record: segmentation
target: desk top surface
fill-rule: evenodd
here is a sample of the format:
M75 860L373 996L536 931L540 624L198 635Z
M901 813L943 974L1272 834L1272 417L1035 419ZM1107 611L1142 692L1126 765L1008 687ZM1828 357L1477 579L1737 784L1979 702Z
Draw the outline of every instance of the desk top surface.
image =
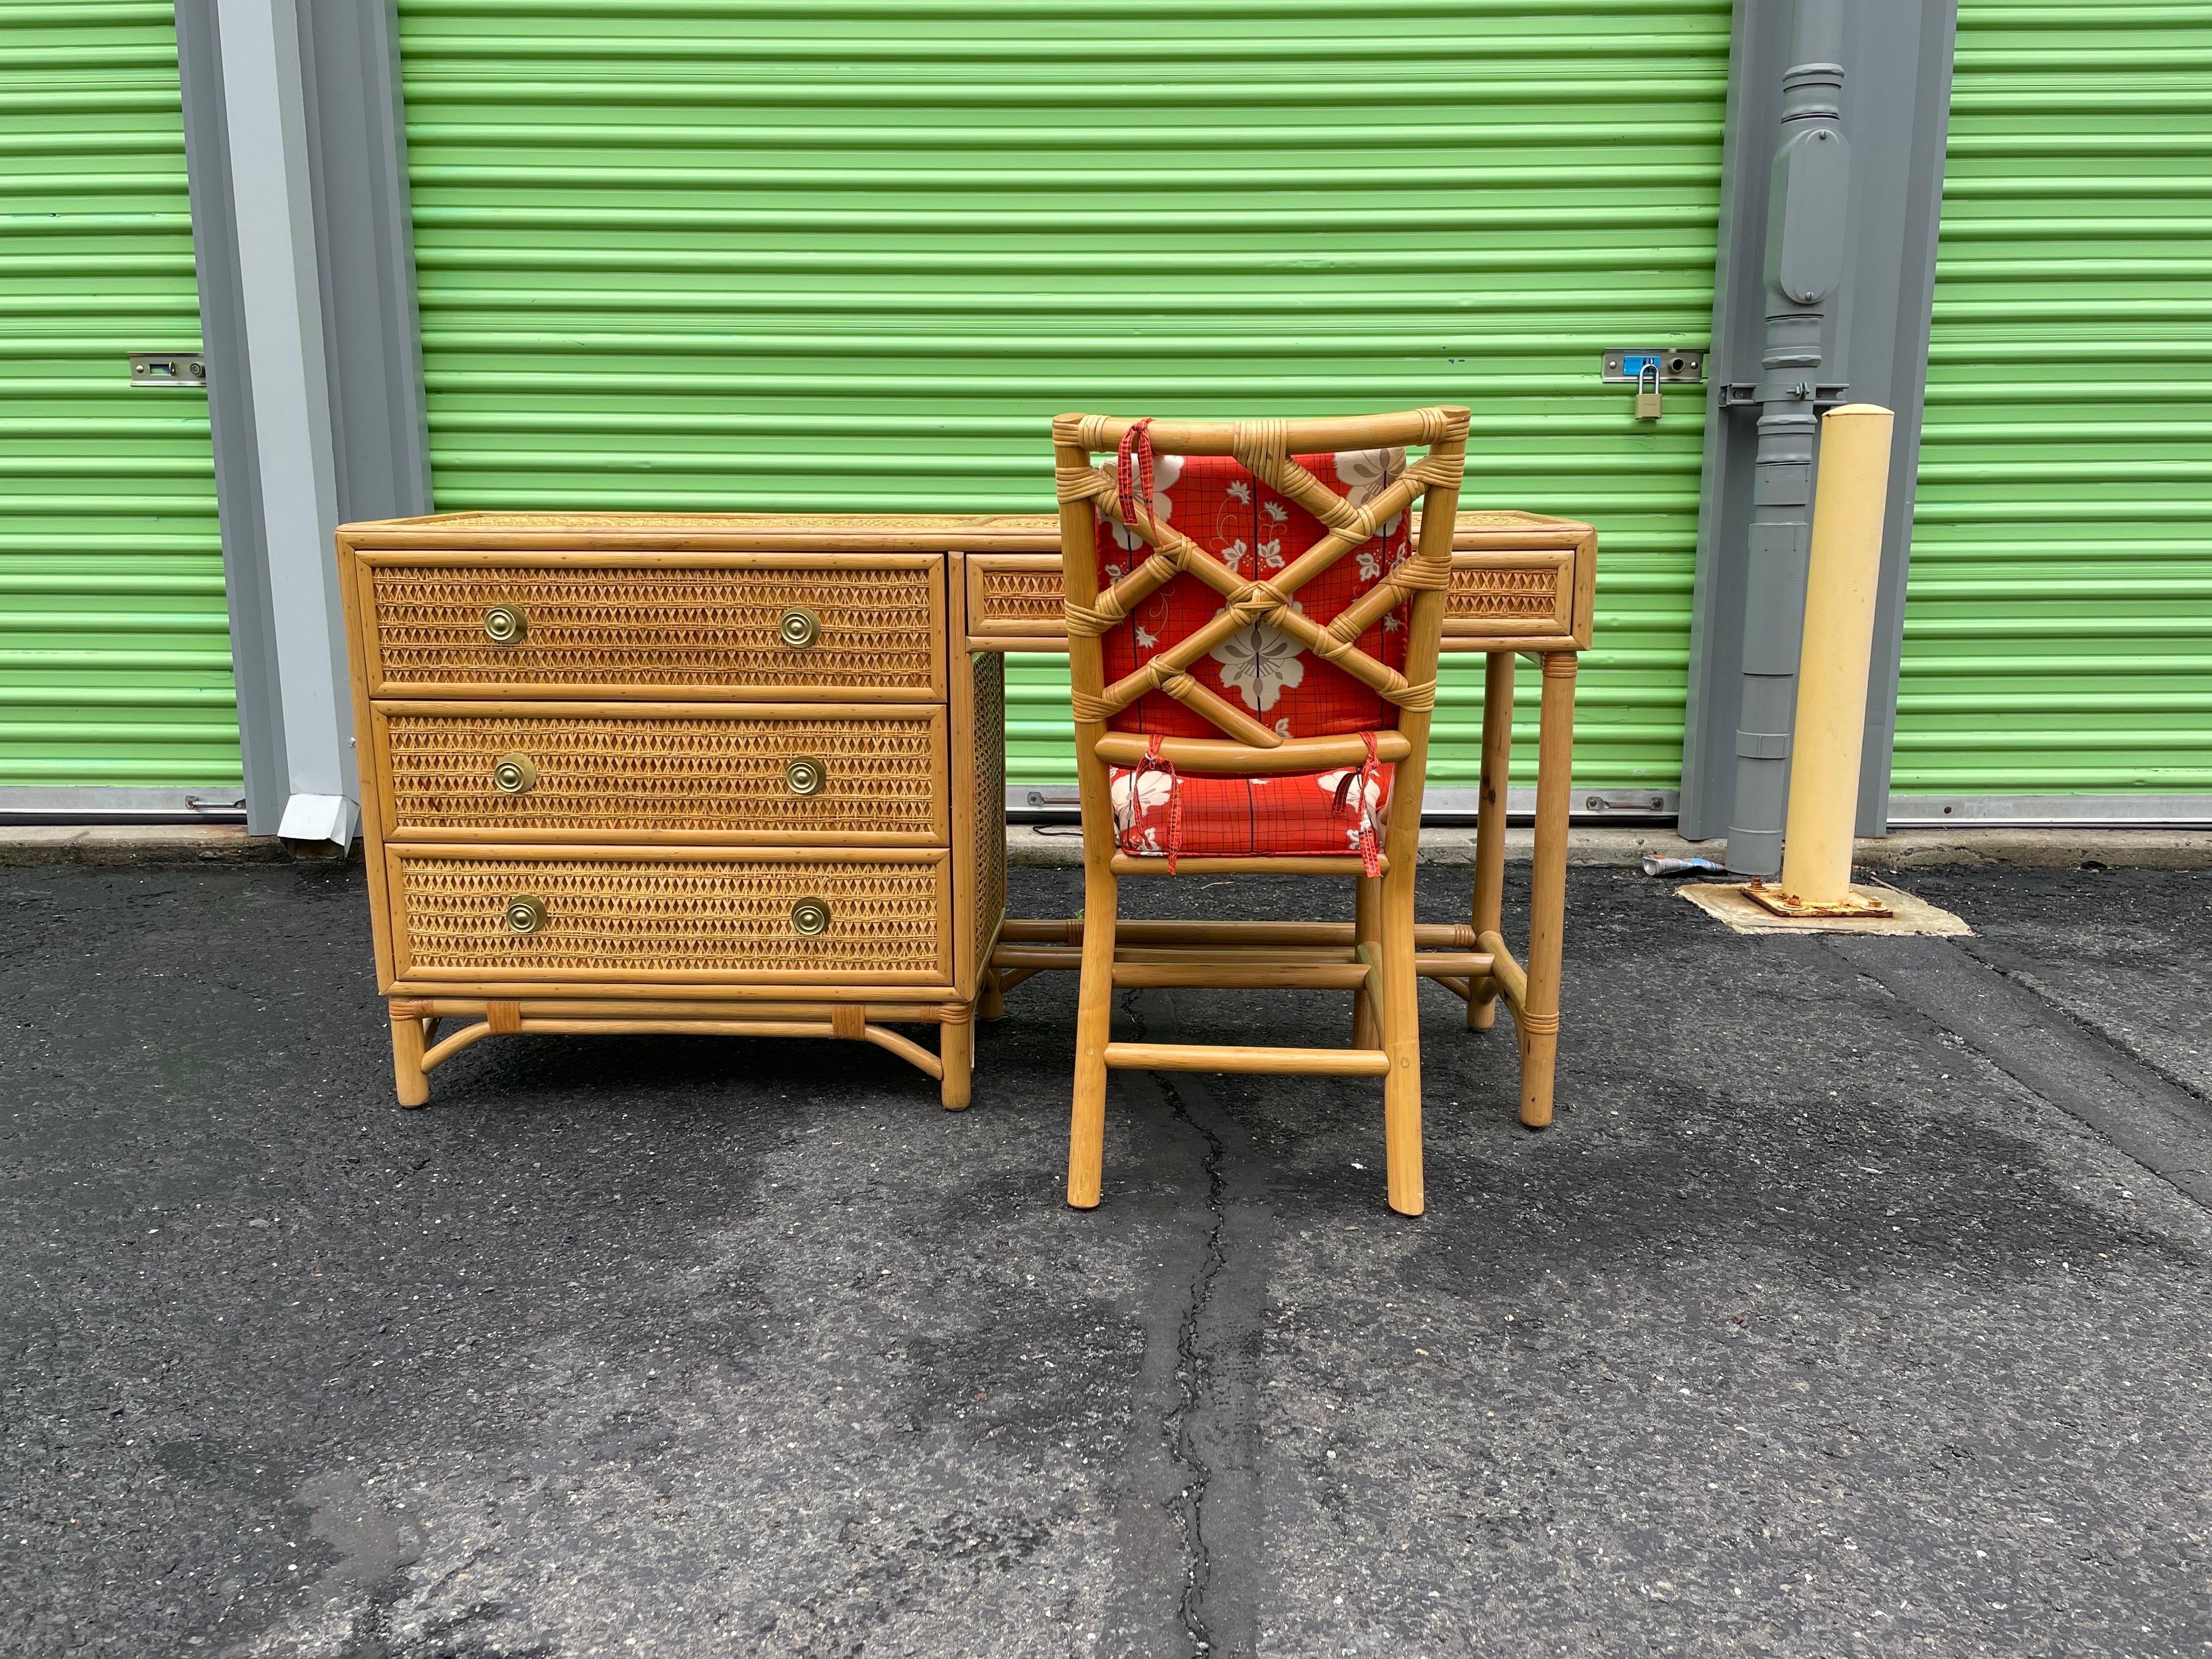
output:
M1060 524L1055 515L568 513L471 511L356 523L341 526L340 534L356 545L434 547L490 544L514 546L587 544L597 538L661 541L675 545L711 539L788 543L794 540L877 550L944 551L951 547L976 550L1057 552ZM1462 545L1493 539L1567 546L1592 533L1588 524L1512 510L1468 510L1456 514L1456 541Z

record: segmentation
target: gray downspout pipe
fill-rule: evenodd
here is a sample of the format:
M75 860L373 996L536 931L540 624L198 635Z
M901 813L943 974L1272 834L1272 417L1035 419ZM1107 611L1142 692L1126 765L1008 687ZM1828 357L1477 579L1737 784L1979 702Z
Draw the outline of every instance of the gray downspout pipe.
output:
M1849 147L1841 131L1843 0L1801 0L1770 185L1765 278L1767 300L1745 608L1735 792L1725 859L1730 872L1765 878L1780 872L1792 725L1808 560L1819 387L1833 295L1844 265L1850 173Z

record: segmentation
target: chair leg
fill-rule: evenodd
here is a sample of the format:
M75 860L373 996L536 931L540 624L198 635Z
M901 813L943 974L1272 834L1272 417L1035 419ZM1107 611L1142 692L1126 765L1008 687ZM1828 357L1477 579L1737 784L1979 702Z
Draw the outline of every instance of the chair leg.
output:
M421 1064L425 1048L424 1020L410 1010L403 1013L399 1005L392 1005L390 1014L395 1084L399 1105L410 1108L424 1106L428 1099L428 1079Z
M1530 922L1526 994L1516 1018L1522 1069L1520 1120L1527 1127L1541 1128L1551 1123L1559 1018L1573 710L1577 659L1570 652L1544 657L1537 803L1531 880Z
M942 1018L939 1027L939 1057L943 1070L940 1086L941 1104L948 1110L963 1109L969 1104L974 1044L974 1010L971 1006L960 1008L961 1018ZM956 1011L950 1006L941 1012L948 1015Z
M1385 1124L1388 1200L1392 1210L1411 1217L1421 1214L1425 1206L1422 1164L1421 1081L1413 902L1416 862L1413 857L1395 857L1381 882L1379 958L1382 1006L1379 1012L1382 1046L1389 1056L1390 1066L1385 1076Z
M1099 1204L1102 1188L1103 1125L1108 1074L1105 1054L1110 1032L1118 881L1101 860L1087 865L1066 1197L1069 1206L1087 1210Z
M1381 879L1361 877L1355 881L1355 940L1379 951L1380 939ZM1373 1048L1381 1047L1380 1025L1373 1000L1364 987L1353 993L1353 1015L1351 1042L1353 1048Z
M1491 653L1486 659L1472 921L1476 933L1500 931L1511 744L1511 732L1516 658L1510 651ZM1468 998L1466 1023L1470 1030L1489 1030L1496 1020L1498 995L1494 979L1486 993Z

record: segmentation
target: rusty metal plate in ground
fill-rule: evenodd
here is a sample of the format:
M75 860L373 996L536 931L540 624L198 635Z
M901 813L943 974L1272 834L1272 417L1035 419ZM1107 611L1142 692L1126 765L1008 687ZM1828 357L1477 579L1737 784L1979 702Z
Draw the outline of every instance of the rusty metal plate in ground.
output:
M1847 890L1844 899L1830 902L1819 902L1803 899L1754 878L1743 889L1747 897L1775 915L1789 919L1841 918L1877 919L1893 917L1895 910L1880 897L1855 888Z

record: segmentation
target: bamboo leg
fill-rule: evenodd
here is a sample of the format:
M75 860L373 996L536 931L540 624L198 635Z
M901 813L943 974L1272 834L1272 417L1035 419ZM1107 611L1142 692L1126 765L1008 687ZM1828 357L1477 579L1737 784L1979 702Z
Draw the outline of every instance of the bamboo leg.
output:
M1086 871L1084 943L1079 988L1066 1202L1075 1208L1093 1208L1100 1202L1103 1168L1103 1133L1108 1074L1106 1050L1109 1040L1113 990L1113 960L1118 882L1103 858L1089 858Z
M958 1019L948 1018L940 1020L939 1055L943 1070L940 1088L941 1104L948 1110L963 1109L969 1104L974 1042L973 1008L962 1007ZM948 1016L955 1011L950 1006L943 1012Z
M1354 943L1379 949L1379 926L1382 879L1361 877L1355 883ZM1372 1049L1382 1046L1376 1012L1372 998L1364 986L1354 992L1352 1047Z
M1577 659L1570 652L1544 657L1536 814L1525 1001L1515 1013L1522 1065L1520 1121L1534 1129L1551 1122L1559 1016L1567 839L1570 808L1573 706Z
M1382 981L1381 1036L1390 1065L1385 1078L1386 1168L1389 1204L1398 1213L1414 1217L1424 1211L1418 994L1413 943L1415 860L1410 855L1395 863L1381 880L1379 969Z
M1516 659L1512 651L1493 652L1486 657L1473 912L1475 933L1500 931ZM1493 981L1486 990L1468 1000L1467 1022L1469 1030L1490 1030L1496 1019L1497 992Z
M395 1084L399 1105L411 1109L426 1105L428 1096L428 1079L422 1065L425 1047L425 1023L420 1016L396 1003L390 1011Z
M986 967L982 971L980 993L975 1007L975 1015L978 1019L996 1021L1005 1015L1004 990L998 971Z

